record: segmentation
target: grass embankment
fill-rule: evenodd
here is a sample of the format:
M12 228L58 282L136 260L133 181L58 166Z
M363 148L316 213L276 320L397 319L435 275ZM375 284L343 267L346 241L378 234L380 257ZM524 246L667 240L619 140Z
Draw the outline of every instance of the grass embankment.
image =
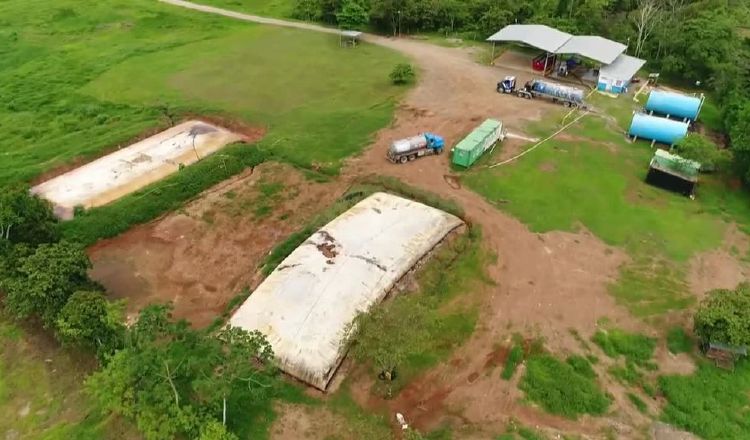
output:
M282 18L291 18L294 7L294 1L288 0L195 0L196 3L214 6L235 11L269 17Z

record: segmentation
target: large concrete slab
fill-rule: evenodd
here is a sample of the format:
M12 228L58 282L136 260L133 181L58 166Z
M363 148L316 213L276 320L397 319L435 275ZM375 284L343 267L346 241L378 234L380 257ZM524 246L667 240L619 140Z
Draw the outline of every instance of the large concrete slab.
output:
M401 277L452 230L463 223L459 218L423 204L385 193L375 193L317 231L287 257L252 294L231 318L230 324L250 331L257 330L267 335L282 370L295 377L324 391L346 352L347 330L356 316L381 300Z
M52 201L57 216L64 219L71 219L76 206L88 208L106 204L163 178L177 171L181 165L188 165L218 150L228 144L240 140L240 136L225 129L203 122L194 120L183 123L47 181L32 188L32 192Z

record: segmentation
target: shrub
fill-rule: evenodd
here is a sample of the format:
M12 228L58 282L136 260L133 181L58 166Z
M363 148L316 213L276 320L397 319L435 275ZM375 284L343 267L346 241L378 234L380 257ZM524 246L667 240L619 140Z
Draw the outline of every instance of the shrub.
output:
M750 307L750 284L742 283L735 290L719 289L709 292L707 298L702 301L694 317L694 332L704 342L718 342L736 345L750 345L750 315L748 311Z
M537 403L546 411L573 419L582 414L600 415L605 413L611 402L611 398L601 391L594 378L583 375L567 362L563 362L550 355L538 355L527 360L526 372L519 387L525 392L528 399Z
M639 365L645 364L652 357L655 346L655 340L642 334L630 333L617 329L612 329L608 331L598 330L592 339L609 357L615 358L621 355L625 357L628 361L632 361Z
M514 374L518 366L523 359L524 354L523 349L519 344L515 344L511 349L506 360L503 370L501 374L501 378L505 380L510 380Z
M401 63L396 65L389 75L389 77L393 84L398 85L402 85L412 83L416 75L413 67L409 64Z
M702 164L702 171L710 171L720 169L724 169L731 160L731 158L728 151L719 149L715 143L706 137L695 133L684 138L677 143L678 154L683 158L694 160Z
M692 349L693 343L691 339L684 330L682 327L675 327L670 329L667 335L667 346L670 352L675 354L682 353L689 353Z
M647 406L643 400L641 399L636 395L632 393L628 392L627 395L628 398L635 407L642 413L646 413L647 411Z

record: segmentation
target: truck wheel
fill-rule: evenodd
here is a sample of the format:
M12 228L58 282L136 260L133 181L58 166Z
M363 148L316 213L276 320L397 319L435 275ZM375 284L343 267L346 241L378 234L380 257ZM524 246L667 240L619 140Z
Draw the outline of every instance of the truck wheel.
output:
M399 162L402 164L405 164L408 160L407 156L402 156L399 158Z
M408 156L408 160L411 161L415 160L417 156L415 154L411 154L413 155Z

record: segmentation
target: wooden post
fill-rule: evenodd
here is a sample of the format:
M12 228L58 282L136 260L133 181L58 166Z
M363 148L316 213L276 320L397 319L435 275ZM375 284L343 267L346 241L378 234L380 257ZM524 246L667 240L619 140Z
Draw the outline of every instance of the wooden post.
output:
M491 57L489 61L489 63L491 66L494 65L494 60L495 46L496 42L494 40L492 43L492 52Z

